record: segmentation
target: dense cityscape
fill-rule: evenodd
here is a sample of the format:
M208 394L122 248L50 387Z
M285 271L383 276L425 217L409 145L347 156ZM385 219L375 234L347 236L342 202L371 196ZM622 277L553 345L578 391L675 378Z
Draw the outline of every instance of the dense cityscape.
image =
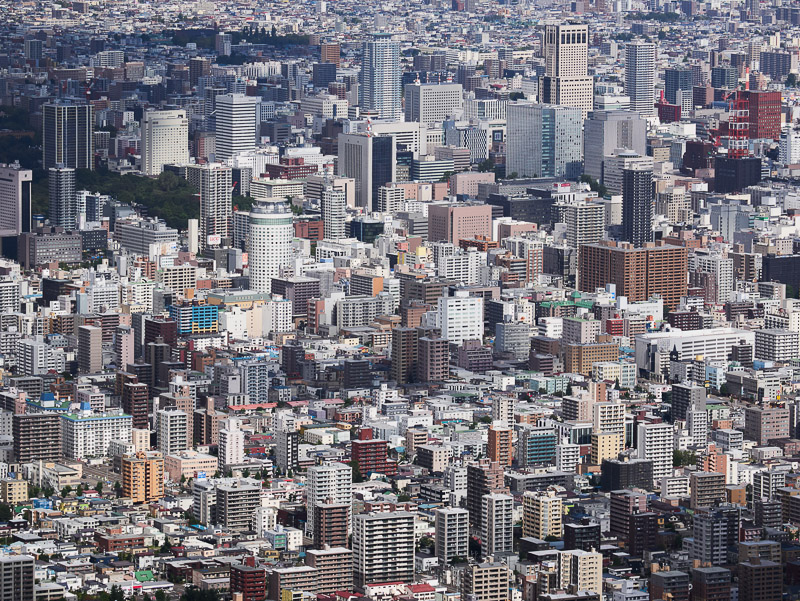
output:
M134 2L130 0L4 1L0 15L0 601L800 601L800 3L792 0L434 0L361 4L352 0Z

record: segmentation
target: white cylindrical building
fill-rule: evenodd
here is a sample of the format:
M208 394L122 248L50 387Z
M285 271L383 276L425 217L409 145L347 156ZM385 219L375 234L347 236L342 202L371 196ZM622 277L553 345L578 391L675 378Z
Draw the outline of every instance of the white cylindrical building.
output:
M254 204L251 210L249 219L250 229L248 256L250 276L250 288L256 291L271 293L271 279L280 275L281 268L289 264L293 237L293 220L291 210L285 202L262 201Z

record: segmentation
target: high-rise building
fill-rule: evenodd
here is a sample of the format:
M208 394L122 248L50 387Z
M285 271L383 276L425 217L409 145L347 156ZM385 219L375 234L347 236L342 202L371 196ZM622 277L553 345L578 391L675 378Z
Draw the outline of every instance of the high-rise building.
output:
M31 231L31 200L32 170L22 169L18 163L8 165L0 164L0 236L14 236Z
M266 568L262 566L255 566L254 563L254 558L250 557L244 560L254 565L239 564L230 565L230 591L233 593L241 593L241 597L242 601L265 601L266 597L266 587L267 579Z
M645 512L647 508L647 498L645 494L635 492L628 490L611 491L610 498L610 520L609 531L613 534L627 539L630 530L629 525L631 516L636 513Z
M248 239L248 249L250 276L250 288L260 292L271 292L272 278L281 276L281 270L290 264L291 247L294 234L292 213L285 202L270 202L258 201L251 209L249 219L250 232Z
M463 578L462 593L463 598L475 599L477 601L506 601L509 597L509 586L510 572L508 566L501 562L484 562L471 564L468 566Z
M430 126L441 123L449 118L455 118L461 115L463 104L463 89L461 84L456 83L423 84L416 82L405 86L405 121L409 122L413 121L423 123Z
M783 595L783 566L779 563L764 559L754 558L747 562L738 563L739 591L739 601L779 601Z
M239 426L239 421L234 419L229 419L224 421L224 427L220 428L219 433L218 455L220 463L224 466L233 465L237 465L243 463L245 458L244 449L244 433Z
M411 582L414 576L414 553L415 549L414 514L402 511L387 513L360 514L354 517L353 535L352 539L354 582L356 587L363 587L369 584L391 582Z
M210 246L218 246L223 239L232 238L232 171L230 167L217 163L187 166L187 180L199 191L200 205L200 248L204 249Z
M35 590L35 567L36 561L34 557L29 555L4 555L0 559L0 601L27 601L39 597Z
M743 92L743 97L747 99L748 103L749 126L748 130L750 138L757 139L778 140L781 132L781 94L775 91L759 91L751 90Z
M428 209L428 240L432 242L445 241L457 246L462 239L471 239L482 236L489 240L492 235L492 209L491 205L469 204L431 204Z
M450 359L449 346L449 342L443 338L435 338L424 336L417 339L417 364L416 375L417 382L440 382L449 378L449 363Z
M12 415L12 430L14 455L17 462L24 463L41 460L46 461L57 461L61 458L62 452L61 436L62 428L59 414L49 413L26 413Z
M284 473L296 468L298 463L299 441L299 433L294 430L289 431L281 429L276 432L275 435L277 441L276 448L276 458L275 463L281 470Z
M615 284L617 295L627 297L629 301L645 301L657 293L663 298L665 307L677 308L681 296L685 296L688 286L687 275L688 253L686 248L662 244L644 248L635 248L629 244L602 243L582 246L579 250L578 269L578 288L582 291L595 291L609 283Z
M336 189L330 181L326 181L321 194L320 202L322 219L324 223L324 237L333 240L338 240L346 237L346 195L344 191L340 189Z
M686 91L691 92L693 87L693 77L691 68L674 67L665 69L664 76L664 95L667 102L674 105L679 104L678 99L678 91Z
M364 42L361 68L359 76L359 103L362 110L375 112L379 118L400 119L402 115L400 50L398 42L392 41L392 34L376 33L371 39Z
M316 538L317 522L315 508L320 505L331 503L337 505L346 505L345 526L345 533L348 528L350 513L349 509L352 502L352 468L342 463L331 463L309 467L307 472L306 503L308 510L308 515L306 523L306 532Z
M577 249L586 244L592 244L598 242L603 238L605 231L605 205L595 202L577 202L568 204L561 209L567 226L567 242L570 247Z
M770 440L789 437L789 409L782 407L745 407L745 427L744 432L745 438L755 441L758 446L768 445Z
M653 242L653 170L646 167L623 170L623 205L622 210L623 234L624 238L635 246L640 247L649 242Z
M712 565L711 567L700 567L692 569L692 597L693 601L730 601L731 597L731 574L730 570L720 567Z
M692 527L692 537L686 540L685 547L688 551L690 559L713 565L728 564L727 555L729 547L737 545L740 526L740 507L732 505L724 505L717 508L701 510L695 514Z
M405 384L413 382L416 376L417 368L418 340L418 333L415 328L399 327L392 330L390 375L392 380L399 384Z
M178 453L189 448L191 444L189 429L188 417L187 413L176 408L161 409L156 414L156 425L158 449L164 456Z
M141 138L141 153L142 171L145 175L156 176L162 172L164 165L176 164L183 165L189 163L188 126L188 119L185 109L156 111L152 110L145 111L142 119Z
M466 340L482 340L483 332L483 297L471 297L467 291L457 291L454 297L439 297L437 310L441 337L452 344L460 345Z
M322 43L320 46L320 63L332 63L338 68L341 63L341 54L340 45L337 43Z
M396 180L397 153L394 137L357 133L359 134L338 134L338 175L353 178L355 182L355 205L369 211L376 210L380 187Z
M82 105L49 103L42 106L42 126L43 168L48 169L52 167L61 166L73 168L94 169L94 118L92 105Z
M625 65L625 92L630 98L631 110L644 115L653 115L655 105L654 88L656 48L654 43L637 40L626 44Z
M603 557L600 552L575 549L560 552L558 564L560 587L574 594L578 591L591 591L595 593L602 593L602 571Z
M216 134L215 147L217 160L224 162L234 157L241 152L252 151L256 146L258 121L256 111L260 98L241 94L224 94L215 97L216 107Z
M699 471L690 473L690 505L692 509L707 507L711 507L725 499L725 489L726 479L725 474L717 472L701 472Z
M236 532L240 532L250 529L254 521L255 512L261 505L260 495L261 491L260 482L256 484L246 480L240 480L231 484L217 485L216 490L217 512L217 523Z
M134 376L134 381L125 382L121 387L122 395L122 399L121 403L124 412L133 418L133 427L139 429L149 429L149 384L142 382L136 382Z
M570 179L577 179L582 171L583 129L583 118L580 109L563 106L519 102L509 104L507 108L508 123L506 169L507 176L515 173L520 177L554 177Z
M467 496L465 505L470 514L470 522L476 530L482 531L483 523L483 503L482 498L485 494L506 492L502 466L485 458L467 466Z
M541 103L577 108L581 110L581 118L585 119L588 112L593 108L593 78L588 75L588 25L582 24L546 25L544 36L545 74L539 81L539 95Z
M639 423L637 429L637 454L640 459L646 459L653 462L653 479L659 482L662 477L671 475L673 456L673 425L665 423Z
M525 492L523 496L523 518L522 529L524 537L532 537L544 540L549 536L561 539L562 535L563 502L561 497L557 496L553 490L539 492Z
M604 176L603 169L606 158L614 153L618 149L630 149L640 156L646 156L646 144L647 124L645 119L639 114L626 110L595 110L590 113L589 118L585 123L583 144L584 148L584 172L599 181L603 180Z
M672 570L668 571L651 573L649 584L650 599L654 601L669 599L675 601L689 601L690 583L690 577L688 573L677 570Z
M84 325L78 328L78 363L79 373L86 374L98 373L102 371L103 367L102 328L93 326Z
M487 452L488 457L494 462L498 462L501 466L511 466L513 458L513 448L512 444L513 432L510 428L493 425L489 428Z
M513 550L513 496L506 494L496 493L482 495L481 501L482 505L481 516L481 538L482 546L481 551L483 556L493 556L497 554L508 553Z
M78 223L78 201L75 188L75 169L61 166L50 168L48 172L49 204L49 217L52 225L72 229L76 228Z
M468 558L469 524L469 512L465 509L450 507L443 507L435 510L435 545L436 555L442 565L449 564L455 558Z
M156 451L139 452L134 455L126 455L122 457L121 462L122 481L123 495L131 499L136 503L143 503L160 499L164 496L164 460L162 454Z
M689 382L677 383L672 386L671 411L672 420L685 420L687 413L692 406L696 406L705 408L706 402L706 387Z

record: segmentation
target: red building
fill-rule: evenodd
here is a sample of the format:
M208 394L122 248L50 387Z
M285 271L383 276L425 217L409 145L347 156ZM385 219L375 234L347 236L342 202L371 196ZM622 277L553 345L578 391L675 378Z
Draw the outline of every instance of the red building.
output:
M271 179L286 179L290 180L297 179L301 179L318 172L318 166L314 164L305 165L303 157L291 157L293 158L282 157L279 165L269 164L265 166L265 173Z
M246 557L246 564L240 564L232 565L230 571L230 592L238 592L243 594L243 601L264 601L266 598L266 569L262 567L256 567L254 564L254 557Z
M781 91L744 91L744 97L749 100L749 116L750 120L749 133L751 139L763 139L778 140L781 132Z
M658 116L662 123L667 123L680 121L681 115L681 106L665 103L657 103L656 105Z
M391 477L397 473L397 466L396 462L388 460L387 456L388 452L388 441L376 439L371 439L372 434L371 429L362 429L359 433L359 440L352 441L351 446L351 457L358 465L360 473L365 477L371 473L380 473Z
M324 237L324 223L320 218L315 220L299 220L294 222L294 231L295 237L302 238L314 241L321 241Z

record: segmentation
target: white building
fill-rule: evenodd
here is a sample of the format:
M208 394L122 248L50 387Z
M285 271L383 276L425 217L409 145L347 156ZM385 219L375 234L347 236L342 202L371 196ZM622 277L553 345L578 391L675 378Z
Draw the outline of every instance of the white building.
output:
M306 526L306 531L309 536L313 535L315 525L314 508L323 503L330 502L336 504L343 504L352 505L352 467L342 463L330 463L310 467L307 472L306 503L308 508Z
M292 244L294 234L292 214L287 204L282 202L257 202L251 209L249 219L250 228L248 243L250 282L251 289L261 292L271 292L271 278L281 276L281 270L290 264Z
M24 231L31 231L30 211L32 176L32 170L22 169L17 163L10 165L0 165L0 233L5 236L13 236L18 235Z
M483 340L483 297L471 297L467 291L457 291L453 297L439 297L437 306L438 322L441 329L441 337L458 346L466 340Z
M120 413L111 413L95 414L90 411L82 411L76 414L65 414L61 416L62 448L64 456L73 459L83 459L95 457L104 457L108 455L112 441L119 440L127 442L131 441L132 423L132 416Z
M497 493L482 495L482 552L484 556L513 551L513 496Z
M325 186L321 193L320 203L321 207L321 214L324 225L323 233L325 238L336 240L342 239L346 237L346 207L347 203L345 191L335 188L332 183L326 181Z
M577 467L580 461L580 445L563 442L556 446L556 469L563 472L576 473Z
M658 481L664 477L668 476L672 473L673 449L673 425L665 423L649 423L647 424L639 424L637 428L637 456L642 459L652 460L653 464L653 480Z
M800 163L800 128L790 127L785 127L780 136L779 157L780 162L786 165L794 165Z
M371 39L364 42L361 69L359 77L359 103L362 110L377 112L379 118L400 119L402 115L400 49L399 43L392 40L392 34L376 33Z
M654 93L656 48L654 43L637 40L626 44L625 75L625 92L630 98L632 111L645 115L651 115L655 112L654 108L655 102Z
M256 147L258 121L256 117L256 109L260 99L254 96L247 96L243 94L224 94L216 97L216 135L215 144L217 161L227 161L241 152L250 151Z
M188 422L188 416L185 412L175 408L161 409L156 413L158 450L165 456L179 453L179 452L190 448L191 444Z
M463 111L463 89L461 84L453 83L429 84L417 83L405 85L405 121L410 122L420 122L430 126L444 121L449 118L459 117Z
M150 110L145 112L142 120L141 143L141 151L142 171L145 175L158 176L163 170L163 166L169 164L187 164L189 160L188 131L188 119L185 109L160 111Z
M230 167L217 163L211 163L200 165L191 165L187 167L187 179L199 190L200 206L200 249L220 245L220 238L229 238L232 234L232 171Z
M226 419L224 427L219 430L219 445L218 454L220 462L224 465L237 465L244 462L244 432L240 429L238 420L234 419Z

